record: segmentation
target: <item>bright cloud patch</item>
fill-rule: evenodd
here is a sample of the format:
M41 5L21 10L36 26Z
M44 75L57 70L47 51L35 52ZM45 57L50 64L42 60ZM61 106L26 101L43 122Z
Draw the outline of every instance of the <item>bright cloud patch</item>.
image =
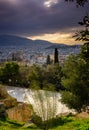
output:
M55 43L60 43L71 44L80 43L76 41L75 40L72 36L74 35L70 33L62 33L58 32L58 33L51 34L47 34L36 36L30 37L31 38L34 40L38 39L45 40ZM28 38L29 38L29 37L28 37Z
M50 7L54 4L58 3L58 0L48 0L44 2L44 6L49 7Z

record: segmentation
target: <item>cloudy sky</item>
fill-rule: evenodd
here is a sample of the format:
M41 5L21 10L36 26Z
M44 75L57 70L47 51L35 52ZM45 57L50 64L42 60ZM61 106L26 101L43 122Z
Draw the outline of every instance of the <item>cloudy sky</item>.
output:
M80 22L82 18L85 14L86 9L88 9L87 7L85 8L76 8L75 3L68 3L64 1L66 0L0 0L0 34L10 34L22 36L34 39L41 39L46 40L57 43L63 43L72 44L76 43L74 39L72 37L76 31L80 29L80 27L78 24L79 20Z

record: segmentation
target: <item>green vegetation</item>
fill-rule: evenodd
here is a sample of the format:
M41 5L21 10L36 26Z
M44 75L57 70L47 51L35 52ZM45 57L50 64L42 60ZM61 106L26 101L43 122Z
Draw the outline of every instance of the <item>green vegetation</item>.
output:
M7 85L13 86L28 87L38 89L53 90L53 86L55 91L56 90L58 91L62 89L61 83L62 73L60 65L58 64L47 65L47 67L41 67L37 65L29 66L21 66L17 64L19 63L15 62L8 62L6 63L2 66L0 68L0 82Z
M58 118L54 121L50 129L48 130L89 130L89 119L83 119L83 118L81 119L76 117L68 116L69 117L64 117ZM2 120L0 118L0 130L17 130L15 129L20 130L42 130L41 128L36 126L37 125L31 124L33 125L27 125L26 127L26 124L22 123L17 123L19 122L8 120L10 119Z
M64 76L62 80L62 83L66 90L62 94L62 100L69 108L73 108L77 110L78 111L80 111L84 109L87 109L87 106L89 106L89 85L88 87L89 83L89 64L86 63L85 60L79 57L75 56L70 56L67 60L62 69L63 71Z
M47 62L46 60L47 65L51 64L52 62L50 58L50 55L47 55Z
M48 130L52 125L54 121L57 122L55 121L56 119L57 107L56 94L55 92L51 93L53 92L46 91L36 90L34 94L34 91L31 90L32 94L31 93L34 102L33 109L34 112L32 117L32 121L39 127L43 130Z
M36 65L33 65L31 68L29 75L30 88L33 88L38 89L36 88L47 90L54 90L58 91L64 88L63 87L61 84L62 73L61 68L59 65L60 64L56 64L54 65L49 65L45 68L40 67Z
M85 44L81 47L80 56L83 60L84 59L87 64L89 63L89 43L83 43Z
M70 55L62 66L59 65L59 63L53 64L48 65L44 67L43 66L41 67L37 65L29 66L21 66L19 65L15 62L8 62L4 64L4 65L0 67L0 82L4 84L16 86L26 87L30 87L32 89L39 90L37 89L43 90L58 91L62 92L62 99L61 101L66 104L69 108L73 108L79 112L88 110L89 102L89 54L89 44L87 43L82 46L80 53L76 56L74 55ZM35 113L33 117L33 121L37 126L37 127L33 125L29 129L37 129L35 128L46 130L50 129L53 130L72 130L70 129L79 130L88 130L89 128L89 119L79 119L75 117L69 117L55 118L55 109L53 111L53 108L55 108L55 98L54 99L54 104L51 104L48 100L47 96L49 95L46 93L45 99L42 95L38 94L33 98L37 100L40 99L40 103L36 102L38 110L41 112L37 115ZM45 111L46 109L43 102L43 97L46 102L47 99L47 108L48 106L47 112ZM19 126L15 124L17 128L15 129L28 129L23 126ZM2 130L4 130L2 123L4 121L1 121ZM39 104L42 104L41 105L42 110L40 110ZM45 119L44 115L46 114L47 118L48 119ZM14 130L14 128L15 127L10 124L11 126L8 127L13 127ZM41 118L40 113L43 114ZM7 128L6 128L4 129L11 130ZM5 121L9 123L11 123L7 121ZM39 124L40 121L40 126Z
M24 126L24 123L14 121L7 119L3 119L5 120L0 119L0 130L17 130L15 129L20 130L27 130L32 129L30 130L34 129L32 130L38 129L35 125L35 124L31 126L28 127L28 128Z
M19 69L19 65L17 63L13 62L7 62L9 63L5 63L5 65L0 68L0 78L1 82L9 85L16 85L16 83L18 79Z
M65 88L67 90L63 92L62 95L62 100L69 108L73 108L80 112L80 111L87 110L87 108L89 105L89 59L88 55L89 50L89 46L88 44L84 44L81 49L80 54L77 56L72 55L70 56L69 57L65 63L62 68L63 74L64 75L62 79L62 84Z

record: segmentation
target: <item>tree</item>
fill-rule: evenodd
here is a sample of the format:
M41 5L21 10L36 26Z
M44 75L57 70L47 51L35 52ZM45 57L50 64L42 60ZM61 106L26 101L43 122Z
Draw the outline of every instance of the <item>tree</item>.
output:
M84 29L76 32L74 36L72 36L76 38L76 40L89 41L89 29L88 31L89 23L89 14L87 13L86 13L82 20L83 21L78 22L78 24L81 24L79 25L84 26ZM68 2L69 1L73 2L73 1L77 3L77 6L85 6L85 4L89 2L88 0L64 0Z
M85 61L79 56L70 56L65 63L62 70L63 70L63 72L64 76L62 80L62 84L65 88L66 92L65 90L62 94L62 100L69 108L73 108L80 112L80 111L85 110L86 110L89 105L89 64L87 65Z
M45 72L44 68L41 67L37 65L33 65L32 67L31 65L29 76L30 88L32 88L36 87L36 83L38 87L39 86L38 88L43 89L45 77L44 79L44 70Z
M77 56L70 56L65 63L62 70L64 70L63 71L64 76L62 80L62 84L65 88L67 90L62 93L62 101L67 104L68 107L76 109L78 111L86 110L89 105L89 74L89 53L89 43L85 43L82 47L79 55ZM89 17L88 12L83 18L83 20L78 23L82 26L84 26L84 29L77 32L74 37L76 37L76 40L89 41L89 29L88 31L89 23ZM85 6L85 4L89 1L87 0L64 0L67 1L72 1L76 2L77 6Z
M54 57L54 63L59 63L58 56L58 52L57 48L55 48Z
M83 58L86 62L87 63L89 63L89 41L88 43L84 43L84 46L83 44L80 51L80 55L82 59Z
M50 55L47 55L47 65L51 64Z
M7 62L2 68L1 66L1 70L0 73L1 71L0 75L0 79L2 83L5 83L9 85L16 85L16 83L19 77L18 78L19 74L19 65L15 62Z
M29 79L30 67L28 66L20 66L19 71L19 78L17 84L18 85L22 87L29 87Z
M54 85L55 86L55 90L58 91L62 90L63 89L64 89L62 85L61 86L62 73L61 66L58 64L53 64L55 65L51 65L47 66L47 68L45 72L45 80L49 83Z
M79 40L84 41L89 41L89 29L88 31L89 23L89 15L87 15L89 14L85 15L82 22L80 22L78 23L82 26L84 26L84 30L78 31L77 31L73 37L75 37L77 41L78 40L81 41Z
M61 66L60 68L59 64L56 64L54 65L48 65L47 68L43 68L35 65L36 66L32 66L30 71L29 76L30 88L40 89L49 90L54 90L58 91L64 88L62 87L61 82L62 75Z

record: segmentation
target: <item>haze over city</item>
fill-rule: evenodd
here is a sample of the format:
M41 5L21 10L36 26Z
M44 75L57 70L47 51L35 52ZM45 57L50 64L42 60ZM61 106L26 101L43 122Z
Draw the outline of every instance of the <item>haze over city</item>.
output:
M34 39L32 40L37 39L46 40L55 43L61 43L70 44L81 43L78 41L76 42L74 38L71 37L75 34L75 32L81 28L78 24L79 21L81 21L86 12L86 10L89 10L87 4L84 9L83 7L77 8L75 4L76 3L68 3L63 0L21 0L0 0L0 35L3 34L15 35L29 38Z

